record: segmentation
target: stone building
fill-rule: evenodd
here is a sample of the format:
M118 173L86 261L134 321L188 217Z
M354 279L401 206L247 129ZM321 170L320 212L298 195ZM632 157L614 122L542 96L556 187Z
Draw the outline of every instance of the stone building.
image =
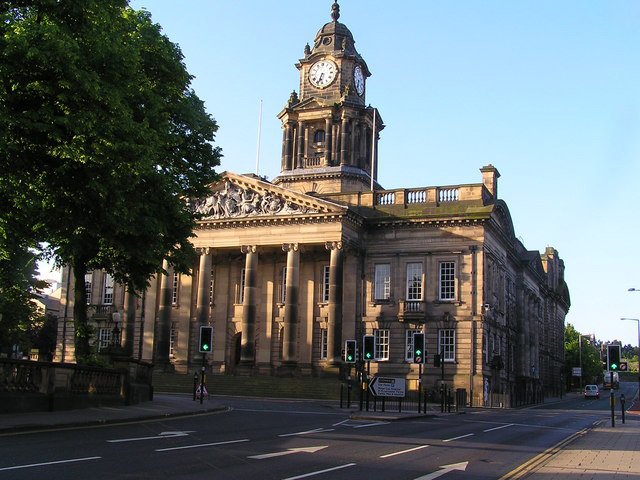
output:
M345 372L342 352L345 341L369 334L375 337L375 361L371 362L371 372L417 380L420 367L413 362L413 333L424 332L428 362L422 367L424 387L435 390L442 381L455 389L465 389L473 405L536 401L543 393L560 394L562 382L564 320L570 304L563 263L555 249L529 252L515 235L508 207L498 195L499 172L492 164L480 168L479 183L384 190L377 182L377 143L384 125L377 109L366 105L366 84L370 72L348 28L338 21L340 8L334 2L331 21L323 25L296 65L300 75L299 96L294 90L279 116L283 131L280 175L270 182L256 176L225 172L207 197L190 202L200 216L193 241L199 253L191 275L179 275L166 263L167 274L153 278L149 289L138 297L127 294L104 271L86 274L91 316L97 329L96 348L106 347L121 330L124 348L136 358L151 361L160 369L191 372L203 363L198 348L199 326L213 325L214 342L206 363L214 374L322 376ZM58 358L73 359L72 324L61 321ZM441 354L443 367L434 367L434 354ZM66 318L71 318L73 305L68 305Z

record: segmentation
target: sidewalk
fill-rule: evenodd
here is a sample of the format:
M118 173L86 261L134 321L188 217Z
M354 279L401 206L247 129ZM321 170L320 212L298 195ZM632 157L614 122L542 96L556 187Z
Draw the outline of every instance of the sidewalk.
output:
M145 402L136 405L124 406L100 407L49 412L34 412L14 414L0 414L0 433L5 433L71 427L98 425L154 419L203 413L222 410L226 408L218 400L210 398L204 398L202 406L199 400L193 401L192 396L183 395L155 394L153 401Z
M593 428L584 430L573 435L504 476L500 480L526 479L531 480L565 480L569 479L594 480L640 479L640 402L638 398L626 413L625 424L622 423L620 412L616 411L615 427L611 426L610 418L598 422Z

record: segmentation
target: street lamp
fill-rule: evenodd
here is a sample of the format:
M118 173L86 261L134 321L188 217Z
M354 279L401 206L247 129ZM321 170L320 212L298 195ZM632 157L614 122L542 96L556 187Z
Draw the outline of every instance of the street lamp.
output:
M629 321L633 321L637 322L638 332L638 382L639 396L640 394L640 319L634 318L621 318L621 320ZM630 291L636 291L635 289L633 290L630 289Z

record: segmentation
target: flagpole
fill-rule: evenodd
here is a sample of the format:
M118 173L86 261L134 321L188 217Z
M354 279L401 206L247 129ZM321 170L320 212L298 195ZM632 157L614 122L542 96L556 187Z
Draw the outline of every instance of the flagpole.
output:
M256 175L259 175L259 168L260 150L261 134L262 112L262 99L260 100L259 117L258 127L257 140L256 163Z

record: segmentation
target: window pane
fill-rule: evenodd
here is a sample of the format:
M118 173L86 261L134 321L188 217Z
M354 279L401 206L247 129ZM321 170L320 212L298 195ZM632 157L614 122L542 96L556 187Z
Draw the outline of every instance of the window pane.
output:
M107 305L111 305L113 302L113 286L114 288L113 277L109 274L105 273L104 276L103 300L103 304Z
M407 263L407 285L406 300L422 300L422 263Z
M374 299L379 300L388 300L390 297L390 264L375 264L375 278Z
M413 353L413 345L414 341L413 337L414 333L420 333L423 331L413 329L415 330L406 330L406 349L405 360L412 362L414 357Z
M172 305L176 305L178 300L178 294L179 274L177 273L173 273L172 284Z
M169 353L169 357L174 359L175 355L175 348L177 344L178 332L178 323L176 322L171 322L170 338Z
M439 300L448 301L455 300L455 262L440 262Z
M389 330L385 329L374 330L375 343L374 350L374 356L376 360L389 360Z
M444 361L455 361L455 329L443 329L438 331L438 349L440 354L443 354Z
M324 265L326 266L323 266L323 279L322 298L322 302L327 303L329 300L329 275L330 269L328 265Z
M85 283L86 301L87 305L91 304L92 282L92 275L92 273L85 274Z
M238 296L238 303L243 303L244 301L245 278L245 270L246 269L242 268L240 274L240 282Z
M327 357L327 329L322 329L320 330L321 336L321 341L320 348L321 346L320 357L322 359L326 359Z

